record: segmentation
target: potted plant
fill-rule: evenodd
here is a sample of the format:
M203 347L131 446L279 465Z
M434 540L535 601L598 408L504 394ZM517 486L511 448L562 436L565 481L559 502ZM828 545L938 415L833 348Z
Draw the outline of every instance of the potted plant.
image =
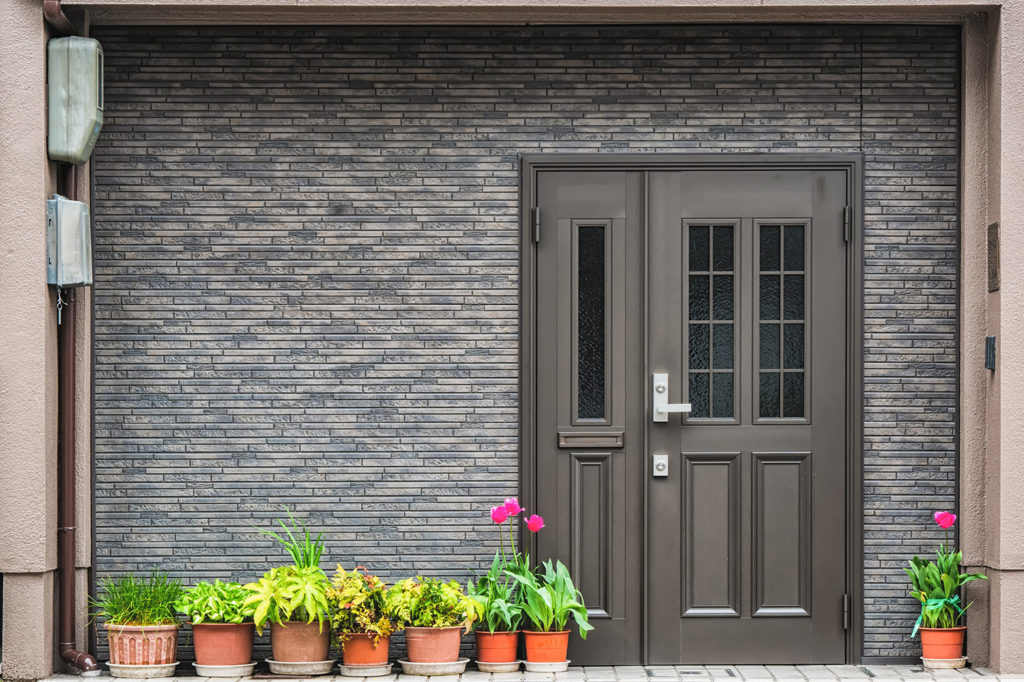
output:
M956 521L956 515L948 512L935 512L934 520L946 533L946 542L938 548L936 562L923 560L916 556L910 562L910 567L904 569L910 578L912 589L910 595L922 603L921 613L915 624L912 637L921 631L922 657L925 667L934 668L961 668L967 663L962 651L967 627L958 625L966 610L971 604L962 605L959 594L961 586L974 580L987 579L986 575L961 573L962 552L950 550L949 531Z
M345 571L339 564L327 592L332 628L342 651L343 663L342 673L347 673L346 668L355 668L353 674L362 675L359 669L388 666L390 636L395 629L387 585L377 577L367 573L365 567L360 566L351 571Z
M253 617L255 606L245 603L251 592L238 583L216 580L212 583L203 581L185 590L175 605L178 612L189 618L191 624L196 661L195 665L198 675L208 677L239 677L251 674L255 664L251 661L254 636Z
M491 509L491 520L499 526L500 551L496 552L489 571L475 582L471 579L467 585L467 595L479 605L480 619L475 632L477 648L477 665L480 670L486 672L513 672L519 669L518 655L519 629L522 619L522 607L518 600L516 584L509 574L518 567L528 566L528 562L515 548L513 524L509 522L509 555L506 551L500 526L507 520L517 518L522 511L517 499L511 498Z
M124 576L104 579L100 585L100 597L90 600L94 616L102 620L107 631L110 653L109 666L112 676L136 678L173 676L177 664L176 657L177 632L179 627L174 606L183 591L180 580L170 578L164 573L154 571L147 578L137 578L130 573Z
M402 662L407 674L431 674L426 669L405 666L406 661L415 664L458 663L462 629L468 632L478 616L478 604L466 597L458 583L453 581L447 583L435 578L409 578L398 582L388 590L388 600L392 605L394 617L398 625L405 629L408 660ZM461 659L463 669L467 659Z
M543 563L543 572L538 577L537 572L528 569L509 572L518 581L522 596L523 613L533 628L524 630L526 646L527 670L533 672L557 672L568 668L567 651L570 631L566 628L570 615L575 620L581 637L585 639L588 631L592 630L582 598L572 581L567 568L559 561L553 564L550 560Z
M314 540L305 525L296 522L289 511L292 525L291 530L279 521L286 534L286 538L271 531L263 531L284 545L293 559L293 565L273 568L258 581L244 586L253 593L243 603L254 608L253 619L256 630L261 634L264 626L270 622L272 658L267 660L272 672L283 674L325 674L330 672L334 659L328 659L330 644L330 628L323 625L330 619L326 593L330 582L318 563L323 550L322 532Z

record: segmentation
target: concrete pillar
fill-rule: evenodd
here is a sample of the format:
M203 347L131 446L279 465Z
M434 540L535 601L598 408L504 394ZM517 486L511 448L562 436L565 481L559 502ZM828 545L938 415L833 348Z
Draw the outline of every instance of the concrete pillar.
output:
M53 294L45 281L45 198L53 188L45 146L45 31L40 0L5 0L0 3L0 147L0 292L0 348L4 349L0 370L0 498L5 502L0 521L0 570L3 574L3 678L8 679L34 679L47 676L54 669L54 570L56 566L56 331Z
M989 319L998 341L997 367L989 395L987 458L990 463L988 481L988 554L991 579L991 664L999 671L1024 672L1024 623L1019 616L1024 600L1024 459L1024 353L1024 153L1024 7L1019 3L1005 3L993 37L998 43L998 58L992 72L999 76L999 98L992 103L998 112L998 165L989 176L999 181L988 189L998 202L998 211L991 219L1000 223L1001 280L998 294L990 299Z

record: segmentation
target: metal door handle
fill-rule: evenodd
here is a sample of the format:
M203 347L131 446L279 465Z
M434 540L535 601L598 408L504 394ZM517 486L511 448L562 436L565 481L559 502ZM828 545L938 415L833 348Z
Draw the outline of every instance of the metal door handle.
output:
M671 413L679 413L686 414L691 412L691 404L687 403L683 403L673 404L668 402L668 373L653 373L652 413L652 421L658 423L664 423L668 421L668 415Z

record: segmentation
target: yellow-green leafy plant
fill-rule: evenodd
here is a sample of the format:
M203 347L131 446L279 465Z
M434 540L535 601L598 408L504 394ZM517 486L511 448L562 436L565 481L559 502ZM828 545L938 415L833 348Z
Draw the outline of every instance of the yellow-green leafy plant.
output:
M455 581L445 582L435 578L409 578L399 581L388 590L388 599L393 611L393 616L399 627L463 627L468 633L481 614L481 605L465 595L460 585Z
M378 644L380 639L388 636L396 630L396 625L392 616L393 610L386 583L377 577L368 573L365 567L359 566L348 572L339 564L326 594L329 606L332 629L340 645L344 648L345 642L355 634L365 634L372 635L374 647Z

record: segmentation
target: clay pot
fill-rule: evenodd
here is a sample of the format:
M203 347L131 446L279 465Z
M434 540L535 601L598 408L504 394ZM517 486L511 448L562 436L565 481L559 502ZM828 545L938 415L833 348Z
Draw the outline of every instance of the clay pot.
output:
M950 628L920 628L923 658L944 660L959 659L963 656L963 648L966 630L966 626Z
M271 635L272 657L274 661L287 662L318 662L328 660L330 640L330 627L326 625L322 628L317 621L308 624L302 621L288 621L281 624L271 623Z
M440 628L424 627L407 627L405 631L407 650L407 659L412 662L421 663L430 663L453 662L458 660L461 637L461 627L444 627Z
M375 647L374 642L374 635L363 633L349 634L342 645L342 654L344 665L348 666L375 665L386 665L389 657L389 636L380 637Z
M517 655L519 636L519 632L497 632L491 633L485 630L476 630L477 660L484 663L509 663L518 661Z
M547 632L524 631L526 650L526 658L528 662L550 663L566 662L570 631Z
M118 625L106 624L110 653L110 662L116 665L156 665L175 663L178 625Z
M221 666L243 665L251 663L254 634L254 624L250 623L210 623L192 624L193 638L196 661L198 665Z

